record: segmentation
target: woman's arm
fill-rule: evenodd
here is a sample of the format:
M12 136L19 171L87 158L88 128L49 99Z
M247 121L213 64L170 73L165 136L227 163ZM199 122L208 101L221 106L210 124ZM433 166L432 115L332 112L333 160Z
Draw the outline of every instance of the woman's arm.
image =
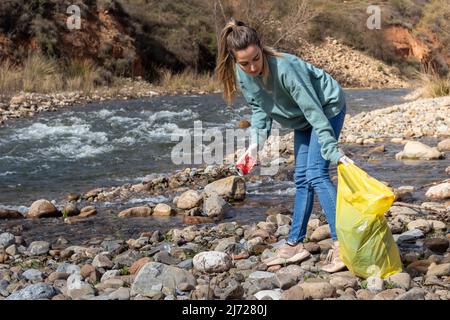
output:
M308 121L316 132L321 148L321 154L323 158L337 164L340 158L345 155L338 149L338 142L335 136L334 131L328 119L324 113L322 106L308 75L307 70L305 70L305 75L295 68L291 68L286 72L281 75L283 84L302 111Z

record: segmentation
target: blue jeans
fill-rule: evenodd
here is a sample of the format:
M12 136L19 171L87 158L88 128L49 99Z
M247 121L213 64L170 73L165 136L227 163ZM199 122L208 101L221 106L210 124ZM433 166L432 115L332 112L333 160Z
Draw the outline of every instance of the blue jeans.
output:
M288 243L295 244L304 240L306 234L308 221L312 212L314 199L314 192L317 193L320 204L324 211L330 227L331 238L335 241L337 240L335 224L336 210L336 188L330 179L329 170L330 161L324 159L321 155L320 150L320 146L317 135L314 130L312 128L303 131L295 130L294 135L294 149L295 163L294 180L296 188L295 200L293 218L291 229L288 238ZM344 109L337 115L329 120L334 132L337 141L343 125L346 112L346 105Z

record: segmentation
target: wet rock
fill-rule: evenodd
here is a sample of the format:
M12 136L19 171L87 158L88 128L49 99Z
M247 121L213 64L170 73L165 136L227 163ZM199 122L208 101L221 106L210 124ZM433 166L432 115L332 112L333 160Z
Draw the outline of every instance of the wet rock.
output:
M271 207L266 211L266 215L275 215L275 216L279 214L284 215L290 215L291 213L291 211L289 209L282 205L278 205L278 206Z
M430 265L427 272L427 276L446 276L450 275L450 263L446 263L442 264L438 264L440 265L432 264Z
M83 207L80 212L79 217L85 218L91 216L98 214L97 213L96 208L92 206L85 206L87 207Z
M318 299L331 298L335 293L335 288L331 284L324 280L316 278L312 278L314 279L309 279L305 282L298 285L303 289L305 299Z
M62 211L63 216L73 216L78 215L80 211L79 210L76 204L72 203L69 203L65 205Z
M210 223L214 222L214 219L212 217L194 216L190 216L186 215L184 216L183 217L183 223L188 224L201 224Z
M5 209L0 208L0 219L23 219L24 217L20 212L15 210Z
M227 254L223 252L215 251L208 251L206 252L201 252L194 256L193 260L193 264L195 269L203 272L221 272L228 271L232 266L232 262L231 257Z
M47 284L39 283L35 284L25 287L25 288L13 293L5 299L7 300L30 300L47 299L51 298L57 294L57 290L52 286Z
M15 237L13 234L5 232L5 233L0 234L0 246L7 247L15 243Z
M158 204L157 204L153 211L153 216L169 216L173 214L174 212L172 208L169 205L162 203Z
M431 160L441 159L445 156L437 148L433 148L426 145L420 142L416 141L408 141L404 147L404 150L400 152L395 155L395 159L398 160L410 159Z
M50 201L43 199L35 201L32 205L31 205L27 214L27 217L32 218L54 217L59 216L59 213L57 209Z
M445 182L447 183L442 183L435 186L429 188L425 195L429 198L431 199L438 200L443 200L449 198L450 198L450 182Z
M213 182L205 186L204 192L207 197L211 197L213 193L214 194L234 200L244 200L246 191L245 180L241 177L235 176L231 176Z
M224 199L220 196L216 194L213 193L205 199L203 207L203 212L209 217L218 217L223 215L227 207L227 204Z
M177 199L176 205L178 208L186 210L191 209L200 205L203 199L201 194L193 190L188 190L179 196L178 201Z
M446 252L449 246L449 242L447 239L443 238L432 238L430 239L425 239L424 242L424 246L434 252L442 254Z
M163 286L170 288L171 290L175 290L181 283L187 283L193 286L197 284L194 276L190 273L177 267L169 266L155 262L149 262L143 266L136 276L131 288L131 296L134 296L138 294L145 295L153 291L161 291Z
M122 211L117 215L120 217L146 217L151 216L152 212L152 210L150 207L146 206L141 206L137 207L129 208L127 209Z
M34 241L29 245L28 250L29 251L31 255L43 255L48 253L50 249L50 245L48 242L44 241Z
M77 193L69 193L67 196L67 200L70 201L78 201L76 200L80 199L81 195Z

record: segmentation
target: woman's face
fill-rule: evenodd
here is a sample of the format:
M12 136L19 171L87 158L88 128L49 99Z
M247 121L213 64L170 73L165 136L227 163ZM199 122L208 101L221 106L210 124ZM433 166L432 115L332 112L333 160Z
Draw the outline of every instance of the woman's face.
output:
M235 58L241 69L251 76L258 76L262 71L263 62L262 51L257 45L251 45L246 48L247 49L235 51L234 54Z

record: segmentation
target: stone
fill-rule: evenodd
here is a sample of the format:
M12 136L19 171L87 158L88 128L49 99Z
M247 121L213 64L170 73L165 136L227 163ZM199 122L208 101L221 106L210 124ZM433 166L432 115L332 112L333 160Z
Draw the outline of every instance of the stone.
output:
M211 197L212 194L216 194L222 197L225 197L229 199L236 200L244 200L246 191L245 180L241 177L235 176L231 176L213 182L205 186L204 191L206 197Z
M120 276L120 270L108 270L101 276L100 281L100 282L104 282L108 280L113 279L116 277Z
M332 275L330 280L330 284L337 289L345 290L347 288L356 288L357 286L357 278L353 276L347 275Z
M63 216L74 216L79 214L79 212L80 212L75 203L67 203L63 208L62 212Z
M276 275L272 272L260 271L256 271L251 273L248 277L248 281L254 285L255 285L258 290L269 290L274 289L277 284L277 282Z
M92 265L96 268L105 268L109 269L113 267L114 265L114 264L107 256L102 254L97 254L93 260Z
M65 273L70 274L68 275L75 274L80 274L81 270L79 266L77 265L66 263L61 263L58 267L56 271L56 272Z
M14 244L15 242L15 237L13 234L5 232L0 234L0 246L7 247Z
M155 262L149 262L142 267L136 276L131 287L131 296L135 296L139 294L144 295L156 290L160 292L163 286L174 290L182 283L187 283L193 286L197 284L195 277L187 271L173 266L170 266Z
M413 229L403 233L397 237L397 241L398 243L411 241L414 240L424 237L424 233L421 230L417 229Z
M227 207L227 203L226 202L222 197L218 195L213 193L204 200L203 209L204 214L208 216L209 217L219 217L223 215Z
M128 250L113 258L114 265L115 264L117 264L119 268L125 267L131 267L132 264L142 256L137 252L133 250Z
M288 236L290 231L290 225L283 225L279 227L278 228L275 233L276 238L277 237L284 236Z
M394 289L388 289L381 292L375 295L372 299L373 300L392 300L396 299L400 295L405 293L405 290L403 289L396 288Z
M275 216L279 214L286 215L290 215L291 213L291 211L289 209L282 205L276 205L278 206L271 207L266 211L266 215L275 215Z
M154 257L154 261L169 265L176 265L181 262L181 260L174 257L168 252L166 251L161 251L157 253L156 253Z
M42 272L36 269L28 269L21 275L28 280L33 281L42 281Z
M367 289L361 289L356 292L356 298L359 300L372 300L372 298L376 295L369 290Z
M67 279L67 294L71 299L76 300L77 300L83 297L90 296L95 294L95 292L94 288L90 285L82 281L82 278L80 274L71 274Z
M7 254L11 256L15 256L17 253L17 248L15 244L13 244L11 245L5 249L5 251Z
M420 288L412 288L412 289L402 294L398 295L395 299L396 300L424 300L425 298L426 291L424 289Z
M91 273L95 272L95 267L90 264L86 264L82 266L80 270L80 273L83 278L90 278L88 277L92 274Z
M130 298L130 289L128 288L120 288L110 293L109 296L111 300L129 300Z
M282 214L277 214L276 217L276 222L278 226L290 225L292 220L290 216Z
M232 266L232 262L231 257L227 254L223 252L215 251L207 251L205 252L201 252L194 256L193 260L193 264L195 269L203 272L224 272L229 270Z
M426 260L419 260L411 263L407 266L407 270L410 274L410 272L421 273L426 273L431 263L430 261Z
M91 216L98 214L97 213L96 208L92 206L87 206L82 208L79 215L77 216L85 218Z
M302 287L298 285L296 285L283 292L280 300L304 300L304 293Z
M409 290L411 286L411 276L407 273L405 273L401 272L403 273L398 273L388 277L386 280L392 283L394 288L401 288L399 289Z
M318 242L320 241L331 237L330 233L330 229L328 223L327 225L323 225L316 228L313 232L310 238L312 240L310 241Z
M183 215L183 223L186 224L193 224L191 225L199 224L203 224L210 223L214 222L214 219L212 217L194 216L185 215L184 217Z
M153 216L169 216L173 214L174 212L170 206L166 204L162 203L158 203L153 210Z
M336 291L332 285L326 281L316 278L312 278L314 279L309 279L305 282L298 285L303 289L305 299L320 299L329 298L333 297Z
M5 299L8 300L30 300L49 299L57 294L57 290L52 286L47 284L41 283L33 284L13 293Z
M437 148L438 150L443 152L446 151L450 151L450 139L446 139L444 140L439 142L437 146Z
M50 249L50 245L48 242L44 241L34 241L29 245L28 250L29 251L31 255L44 255L48 253Z
M133 275L138 273L141 268L147 263L150 262L150 258L148 257L144 257L134 262L129 269L129 273Z
M450 275L450 263L445 263L443 264L435 265L431 264L428 269L427 274L427 276L446 276Z
M27 214L27 217L32 218L54 217L59 216L59 213L57 209L50 201L43 199L36 201L32 203Z
M367 289L373 293L377 293L383 291L384 287L384 283L382 278L375 276L371 276L366 279L367 283Z
M146 206L141 206L137 207L129 208L128 209L121 211L118 215L118 217L146 217L151 216L152 212L152 210L150 207Z
M297 278L295 275L286 273L277 273L276 276L276 283L278 287L284 290L286 290L297 284Z
M263 290L255 293L254 295L258 300L262 300L268 297L269 298L272 300L280 300L282 294L280 289L277 289L273 290Z
M424 219L416 219L418 220L411 221L407 226L408 230L412 230L416 229L420 230L424 233L427 233L431 231L431 225Z
M191 209L200 205L203 199L201 194L200 194L196 191L192 190L188 190L181 194L177 200L176 205L179 209L183 209L186 210Z
M424 242L424 246L434 252L441 254L445 253L449 247L449 240L448 240L444 238L431 238L429 239L425 239Z
M321 249L320 245L314 242L308 242L304 243L304 249L313 254L318 253L322 250Z
M431 160L442 159L445 155L436 148L432 148L420 142L416 141L409 141L404 145L404 150L396 154L395 157L396 160L403 160L407 159L418 160Z
M19 211L2 208L0 208L0 219L23 219L24 217Z
M404 215L409 216L417 216L419 213L420 215L420 209L415 209L407 207L401 206L391 206L391 209L390 207L389 211L391 215L392 216Z
M442 200L450 198L450 182L446 182L430 187L425 194L428 198L435 200Z

